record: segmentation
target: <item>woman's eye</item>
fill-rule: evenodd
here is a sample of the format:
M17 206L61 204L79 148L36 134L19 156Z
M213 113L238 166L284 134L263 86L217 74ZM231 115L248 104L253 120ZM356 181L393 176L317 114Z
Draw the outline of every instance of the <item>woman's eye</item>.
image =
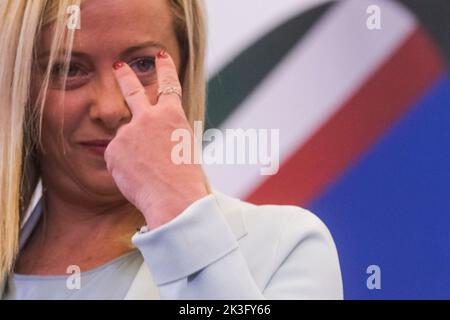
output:
M51 82L53 88L58 89L65 88L65 90L72 90L80 87L88 81L90 74L84 70L76 64L70 63L68 68L66 78L64 72L64 63L57 63L52 67L51 74L52 79Z
M154 67L154 58L141 58L136 61L131 63L130 66L135 72L140 73L146 73L152 71L152 70Z
M69 67L67 74L67 78L71 78L82 75L81 73L81 69L79 68L75 65L71 64ZM52 72L54 76L63 77L64 65L62 64L57 64L53 67Z
M77 76L79 71L81 71L76 66L72 66L72 64L69 68L68 73L68 77L73 77Z

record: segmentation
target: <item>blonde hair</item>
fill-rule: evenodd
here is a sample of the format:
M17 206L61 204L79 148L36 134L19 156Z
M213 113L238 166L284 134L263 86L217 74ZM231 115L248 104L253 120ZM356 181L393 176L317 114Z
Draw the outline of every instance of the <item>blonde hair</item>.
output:
M80 5L83 0L2 0L0 4L0 75L0 105L1 111L0 126L0 282L12 270L18 251L19 226L28 205L39 175L36 154L36 150L41 144L42 111L44 106L52 68L57 54L62 48L66 48L64 60L64 75L68 71L73 38L75 30L67 28L67 8L71 5ZM206 39L204 8L203 0L170 0L173 16L174 28L182 56L180 78L183 88L183 105L191 127L195 121L203 121L205 112L205 85L204 66ZM36 101L30 101L32 68L36 52L36 42L43 27L52 23L54 27L49 60L45 76ZM205 177L205 183L209 192L210 188Z

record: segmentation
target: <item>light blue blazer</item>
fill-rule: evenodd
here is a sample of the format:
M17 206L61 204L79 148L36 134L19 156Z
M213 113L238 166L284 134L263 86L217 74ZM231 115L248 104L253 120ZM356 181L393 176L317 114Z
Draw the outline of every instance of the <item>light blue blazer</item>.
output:
M132 240L144 257L144 261L136 275L124 299L343 299L343 289L338 256L334 242L327 228L316 216L306 209L294 206L264 205L258 206L215 192L193 203L177 217L168 223L154 230L147 231L145 227L133 236ZM42 183L39 181L21 226L20 247L24 245L37 222L41 213ZM0 287L0 294L4 289L4 282Z

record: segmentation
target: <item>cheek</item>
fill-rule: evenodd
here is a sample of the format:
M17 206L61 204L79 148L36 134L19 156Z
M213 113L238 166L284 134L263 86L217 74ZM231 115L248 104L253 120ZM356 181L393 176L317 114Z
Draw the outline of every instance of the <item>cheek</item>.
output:
M73 97L66 92L65 100L63 106L62 95L60 92L50 90L47 95L46 103L43 112L43 134L48 136L46 137L50 139L55 139L55 137L60 137L62 133L65 140L80 124L83 114L82 102L79 98Z

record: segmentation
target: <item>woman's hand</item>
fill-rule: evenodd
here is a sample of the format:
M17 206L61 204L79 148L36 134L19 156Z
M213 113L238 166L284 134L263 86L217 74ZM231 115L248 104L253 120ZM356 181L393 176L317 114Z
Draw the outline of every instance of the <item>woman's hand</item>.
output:
M114 73L124 97L132 113L132 120L119 128L114 139L109 143L104 155L108 170L112 175L120 191L145 217L148 227L153 229L171 220L178 215L193 202L207 195L203 171L199 164L175 164L171 158L172 149L177 142L171 141L172 132L177 129L187 129L192 135L191 145L195 147L194 135L183 110L180 97L176 94L161 94L156 104L151 104L142 85L131 68L126 64L121 62L115 64ZM163 90L169 87L181 88L174 62L167 53L161 52L155 59L155 65L159 88Z

